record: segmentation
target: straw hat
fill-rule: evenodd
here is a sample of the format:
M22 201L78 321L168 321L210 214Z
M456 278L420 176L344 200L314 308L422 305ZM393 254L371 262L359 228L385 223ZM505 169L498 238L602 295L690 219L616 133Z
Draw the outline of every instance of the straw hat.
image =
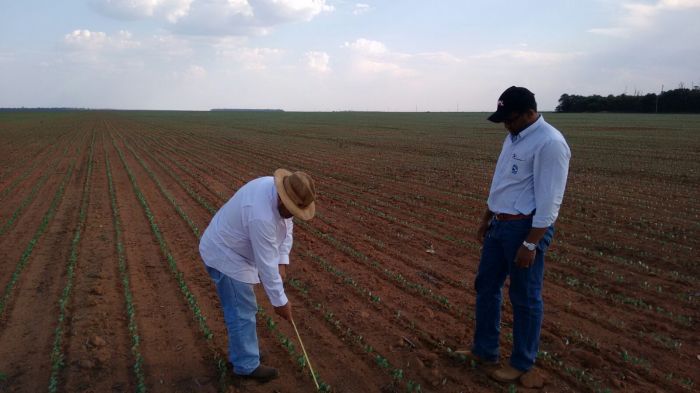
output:
M307 221L314 217L315 211L315 200L316 194L314 181L309 175L304 172L299 171L295 172L280 168L274 172L274 180L278 195L286 208L297 218Z

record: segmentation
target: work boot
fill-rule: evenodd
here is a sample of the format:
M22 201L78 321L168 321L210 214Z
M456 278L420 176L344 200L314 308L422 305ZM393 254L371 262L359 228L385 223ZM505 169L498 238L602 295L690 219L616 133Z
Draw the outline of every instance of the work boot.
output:
M494 371L489 374L491 378L499 382L506 383L510 383L517 382L520 378L526 372L513 368L509 364Z
M260 365L251 373L246 375L242 375L236 374L236 376L244 378L252 379L262 383L267 382L276 378L279 376L278 370L276 368Z

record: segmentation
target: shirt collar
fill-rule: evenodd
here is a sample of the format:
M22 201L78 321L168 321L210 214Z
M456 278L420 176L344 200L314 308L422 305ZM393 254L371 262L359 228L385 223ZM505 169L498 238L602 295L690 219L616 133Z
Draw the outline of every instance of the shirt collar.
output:
M519 134L515 135L510 134L511 140L512 142L516 142L524 138L528 135L534 132L534 130L538 128L541 123L544 120L542 115L540 114L539 113L537 120L518 133Z

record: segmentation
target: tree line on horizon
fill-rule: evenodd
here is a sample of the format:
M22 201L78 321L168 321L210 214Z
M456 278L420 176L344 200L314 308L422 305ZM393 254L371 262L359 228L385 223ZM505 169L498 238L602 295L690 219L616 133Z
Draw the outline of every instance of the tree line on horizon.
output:
M643 95L638 94L632 95L621 94L616 96L612 95L605 97L598 95L587 96L564 94L559 98L559 105L555 108L556 112L610 112L633 113L700 113L700 89L696 86L692 89L682 87L657 94L651 93Z

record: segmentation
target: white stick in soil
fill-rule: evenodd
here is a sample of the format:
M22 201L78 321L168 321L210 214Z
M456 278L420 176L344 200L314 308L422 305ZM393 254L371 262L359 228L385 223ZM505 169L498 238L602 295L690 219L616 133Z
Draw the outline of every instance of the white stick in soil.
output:
M314 372L310 361L304 347L304 345L302 341L294 321L295 320L291 319L291 322L294 329L303 352L303 354L309 367L311 374L317 390L321 390L318 383Z

